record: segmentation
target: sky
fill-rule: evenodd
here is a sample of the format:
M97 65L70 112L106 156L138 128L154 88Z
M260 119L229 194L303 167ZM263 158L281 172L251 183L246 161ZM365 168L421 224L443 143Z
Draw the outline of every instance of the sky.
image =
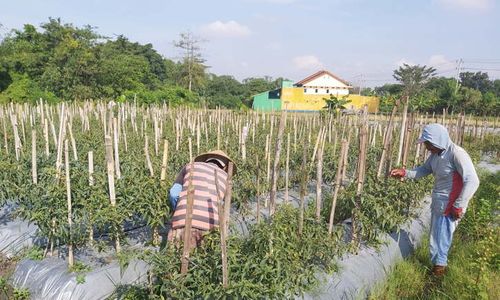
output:
M88 0L84 1L64 0L0 0L0 35L4 36L12 29L20 29L25 24L40 25L52 17L79 27L89 25L96 27L96 32L112 38L122 34L134 42L153 44L154 48L166 58L177 60L183 55L173 45L181 32L191 32L201 41L201 52L211 73L219 75L231 75L240 80L251 77L270 76L274 78L282 77L298 81L320 70L327 70L356 85L373 87L393 82L392 73L403 63L434 66L440 76L457 77L457 71L487 71L491 78L500 78L500 0L215 0L141 0Z

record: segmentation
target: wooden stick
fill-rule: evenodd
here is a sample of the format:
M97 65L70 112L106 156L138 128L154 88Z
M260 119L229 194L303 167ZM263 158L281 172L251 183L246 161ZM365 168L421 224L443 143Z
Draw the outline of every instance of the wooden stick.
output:
M300 235L302 235L303 230L304 216L304 207L305 197L307 190L308 172L309 170L307 166L307 144L303 146L303 154L301 172L302 176L300 192L299 216L299 220L298 233Z
M288 203L289 201L289 170L290 150L290 133L288 133L287 136L287 146L286 153L285 180L285 186L284 203Z
M94 178L94 170L93 155L93 151L89 151L88 154L88 180L89 186L94 186L95 181ZM94 242L94 238L93 237L94 235L92 217L92 212L89 212L90 217L89 228L89 242L91 246L92 246Z
M78 157L77 153L76 142L73 135L72 128L72 122L68 122L67 125L67 126L69 130L70 137L73 154L73 157L75 161L78 161Z
M106 161L108 181L109 195L110 203L112 207L116 207L115 179L114 161L113 154L113 149L112 140L111 136L107 135L105 137ZM120 241L118 233L116 233L115 240L115 247L117 254L121 251Z
M326 132L325 130L321 138L320 145L318 151L317 168L316 197L316 221L319 222L320 220L321 215L322 199L323 167L323 155L326 138Z
M37 156L36 141L37 143L36 131L34 128L32 131L32 178L33 184L37 184Z
M406 131L407 115L409 98L410 97L406 96L404 104L403 113L403 118L401 123L400 134L399 146L398 150L398 154L397 158L396 165L400 165L402 154L404 139Z
M59 132L57 144L56 166L56 178L60 178L60 170L62 165L61 160L62 162L62 153L63 141L65 138L66 119L66 115L64 103L63 103L61 107L60 116Z
M6 154L9 155L8 138L6 126L5 121L6 123L5 119L6 117L4 116L2 124L3 128L4 138L4 146Z
M225 226L220 226L220 231L221 253L222 268L223 278L223 287L226 288L228 284L228 277L227 270L228 272L227 263L227 247L226 243L227 233L225 230ZM220 195L220 191L218 182L218 178L217 169L214 169L214 179L216 190L217 198L218 212L219 220L219 224L224 224L224 208L222 204L222 200Z
M358 249L360 243L360 239L361 229L358 223L358 215L361 211L361 199L365 177L366 159L368 139L367 132L367 107L365 106L363 114L363 123L361 127L359 138L360 149L359 151L358 170L357 187L356 198L354 202L355 209L352 212L352 241L356 249Z
M161 182L165 182L167 173L168 152L168 140L166 139L164 139L164 147L163 152L162 163L160 179Z
M341 145L341 149L338 161L337 170L335 180L335 186L333 195L332 199L332 203L329 221L328 233L330 237L331 236L333 229L333 224L336 205L336 203L341 185L342 177L342 172L344 161L344 157L346 153L347 149L347 141L343 138Z
M187 204L185 221L184 234L183 241L184 239L183 247L183 251L181 259L181 274L186 274L188 270L189 264L189 257L191 248L192 226L192 220L194 197L193 175L194 169L194 164L191 160L189 170L189 176L187 196Z
M148 141L148 136L146 133L145 138L144 152L145 154L146 164L150 174L150 177L154 177L154 172L151 160L150 159Z
M121 173L120 162L119 153L118 130L118 122L116 117L114 117L113 120L113 139L114 157L115 169L116 177L117 179L121 179Z
M256 219L257 225L260 221L260 173L259 158L257 154L256 156L256 203L256 214L257 214Z
M378 168L377 177L380 178L382 174L388 152L390 157L390 150L389 148L390 142L392 138L392 128L394 120L395 115L398 107L398 103L396 103L396 104L393 108L390 119L389 118L389 123L386 129L383 141L383 145L382 154L380 159Z
M280 122L277 139L275 147L275 154L273 167L272 174L272 185L271 189L270 198L269 214L271 217L274 213L276 208L276 203L277 183L279 175L279 170L278 170L280 158L281 148L282 139L286 122L287 115L284 109L281 114Z
M228 167L227 187L224 199L224 224L226 232L230 232L229 231L230 209L232 193L233 182L232 175L233 177L234 166L232 162L229 162Z
M73 250L72 235L72 205L71 192L70 175L69 156L68 145L68 141L66 138L64 142L65 164L66 189L67 193L67 208L68 210L67 217L69 229L68 252L68 264L71 268L74 264Z
M49 142L49 138L48 123L47 119L43 119L43 132L45 144L45 151L46 157L49 157L50 153Z

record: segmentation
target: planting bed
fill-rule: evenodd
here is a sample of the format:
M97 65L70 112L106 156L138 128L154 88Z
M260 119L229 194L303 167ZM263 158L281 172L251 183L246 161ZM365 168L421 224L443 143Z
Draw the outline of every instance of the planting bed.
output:
M496 150L496 129L485 126L465 126L465 116L431 118L403 112L401 117L395 108L390 116L377 117L371 122L368 115L340 116L334 114L264 113L180 108L170 108L164 105L141 106L130 103L123 104L91 102L51 105L41 102L36 105L0 105L0 221L0 251L10 257L23 255L21 250L36 245L37 260L21 260L11 281L17 288L29 288L33 299L53 298L102 299L115 291L115 296L136 298L155 297L187 298L208 297L277 298L312 297L313 292L304 293L321 284L318 274L331 274L341 268L341 272L328 277L326 290L316 292L316 297L325 298L327 294L359 291L358 283L369 284L390 260L407 254L426 220L423 197L430 189L431 181L401 182L386 177L388 170L395 166L411 166L422 163L426 154L414 141L426 123L439 121L448 127L453 140L461 144L479 141ZM191 250L181 273L181 250L163 243L172 212L167 199L168 190L178 171L197 155L214 149L223 149L233 158L238 170L232 182L232 197L226 200L231 227L210 233L200 248ZM364 273L350 267L357 264L373 266Z

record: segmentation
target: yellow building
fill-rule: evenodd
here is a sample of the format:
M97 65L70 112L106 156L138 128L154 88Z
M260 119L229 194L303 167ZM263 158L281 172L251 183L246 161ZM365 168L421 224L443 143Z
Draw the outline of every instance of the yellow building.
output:
M326 104L325 99L330 99L331 95L341 98L345 98L350 101L346 106L346 108L357 110L362 109L364 105L368 105L368 112L373 113L378 112L379 98L375 97L355 95L349 94L349 89L352 88L348 83L330 72L322 70L294 84L290 81L283 81L281 88L276 90L262 93L254 96L253 107L255 110L266 111L277 111L283 109L294 111L318 111L324 108Z

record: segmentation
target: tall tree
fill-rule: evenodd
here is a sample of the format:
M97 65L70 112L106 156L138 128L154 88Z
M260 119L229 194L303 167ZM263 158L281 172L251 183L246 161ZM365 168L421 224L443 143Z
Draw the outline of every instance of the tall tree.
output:
M436 71L434 68L425 66L415 65L410 65L405 63L396 70L394 70L393 77L403 85L403 91L407 96L411 98L421 91L428 80L433 77Z
M201 48L200 44L204 41L194 36L191 32L186 32L184 33L180 33L180 38L178 41L174 41L174 46L178 48L183 52L183 56L182 61L183 71L180 78L181 82L187 84L188 91L192 91L194 85L202 86L203 80L205 76L205 71L208 67L204 65L205 61L201 53Z

